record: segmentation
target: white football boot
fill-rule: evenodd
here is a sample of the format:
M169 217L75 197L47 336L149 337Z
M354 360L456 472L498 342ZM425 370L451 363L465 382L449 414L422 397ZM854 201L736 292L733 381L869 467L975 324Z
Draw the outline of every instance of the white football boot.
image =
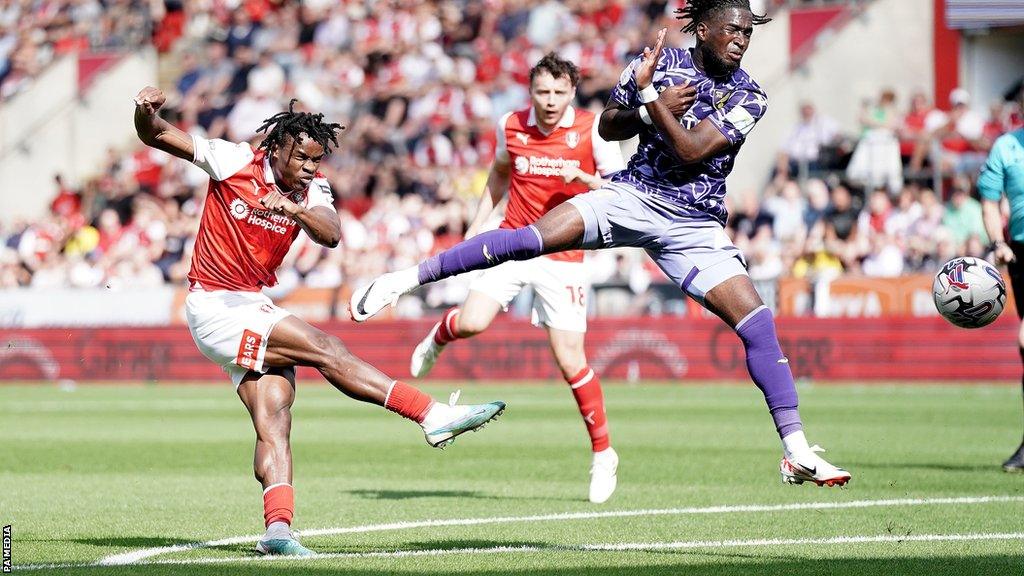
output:
M837 467L824 460L816 453L825 451L819 445L813 445L808 452L799 456L785 453L780 463L780 471L783 482L794 484L801 484L806 481L813 482L819 486L842 486L851 480L851 474L845 470Z
M350 299L349 310L352 319L358 322L363 322L388 306L394 306L401 296L419 286L417 266L403 270L381 275L368 285L354 291Z
M485 404L471 405L462 405L456 404L461 391L457 391L450 395L449 405L445 405L435 402L421 424L424 431L426 441L430 446L443 449L454 442L455 438L463 433L482 429L487 423L498 418L505 411L506 404L501 401L496 401Z
M594 453L590 472L591 478L589 493L589 501L593 503L604 503L610 498L617 486L617 468L619 459L615 450L610 447L602 451Z
M413 377L418 378L426 376L432 369L436 362L438 357L445 347L436 343L434 338L442 323L438 322L422 341L417 345L412 354L410 365L410 372Z

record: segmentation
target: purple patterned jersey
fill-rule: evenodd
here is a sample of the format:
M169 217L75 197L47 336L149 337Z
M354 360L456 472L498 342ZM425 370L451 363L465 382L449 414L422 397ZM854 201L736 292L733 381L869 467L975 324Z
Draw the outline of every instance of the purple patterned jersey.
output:
M724 225L727 217L724 199L726 193L725 178L732 170L735 158L744 140L767 109L767 96L758 84L742 69L738 69L727 79L711 79L693 65L691 49L664 48L653 78L653 84L660 91L668 87L688 83L697 88L697 98L679 122L690 130L707 117L732 144L719 154L693 164L683 164L674 153L669 142L652 126L646 126L640 131L640 146L626 168L612 177L613 181L628 184L643 192L659 196L669 201L687 216L703 220L714 219ZM642 105L635 82L633 70L643 57L636 57L623 72L610 98L627 108L638 108Z

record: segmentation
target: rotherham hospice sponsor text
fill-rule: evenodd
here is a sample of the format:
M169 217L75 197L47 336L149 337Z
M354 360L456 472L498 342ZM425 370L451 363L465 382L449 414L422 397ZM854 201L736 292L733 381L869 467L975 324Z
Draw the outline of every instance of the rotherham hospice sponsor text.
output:
M577 160L567 160L560 157L556 158L532 156L518 156L515 160L515 170L521 174L526 174L553 177L561 176L563 170L567 167L580 168L581 162Z

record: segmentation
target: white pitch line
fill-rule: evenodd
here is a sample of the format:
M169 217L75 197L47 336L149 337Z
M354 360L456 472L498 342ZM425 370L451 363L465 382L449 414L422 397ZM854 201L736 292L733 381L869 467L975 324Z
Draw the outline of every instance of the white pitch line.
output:
M998 502L1024 502L1024 496L983 496L978 497L956 497L920 499L861 500L846 502L825 502L749 505L725 505L706 507L563 513L510 517L448 519L400 522L349 527L316 529L296 531L298 535L306 537L414 529L420 528L528 522L558 521L645 516L715 514L863 508L878 507L936 505L978 504ZM133 564L152 557L169 553L205 548L257 542L262 535L250 535L196 543L144 549L108 556L98 561L98 565L120 565Z
M135 565L199 565L233 563L272 562L277 561L294 562L339 559L430 557L454 555L476 555L509 553L654 551L722 548L806 545L849 545L871 543L940 542L1024 540L1024 532L1010 533L926 534L918 535L875 535L841 536L825 538L727 540L706 540L671 542L635 543L619 543L541 546L500 546L484 548L476 547L381 551L350 553L325 553L305 557L283 556L249 556L168 560L156 560L141 562ZM60 565L35 565L16 567L16 569L71 568L99 568L99 564L83 565L64 564Z

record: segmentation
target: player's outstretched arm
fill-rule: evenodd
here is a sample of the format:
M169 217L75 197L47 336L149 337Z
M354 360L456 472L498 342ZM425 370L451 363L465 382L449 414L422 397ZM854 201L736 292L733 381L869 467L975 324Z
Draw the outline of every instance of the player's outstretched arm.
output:
M141 90L135 98L135 107L134 121L137 133L141 141L151 147L156 148L191 162L194 158L194 148L191 136L159 117L158 112L167 99L161 90L148 86Z
M485 186L485 190L481 197L475 214L466 231L465 239L469 239L479 233L481 226L485 223L495 207L507 193L510 181L511 167L507 157L504 161L496 158L491 169Z
M699 162L724 150L729 147L730 142L712 122L706 118L698 123L693 129L686 129L679 123L652 84L657 63L663 49L666 29L662 29L659 33L655 48L646 47L641 61L634 71L636 85L645 104L655 127L669 141L675 154L683 163L694 163Z

